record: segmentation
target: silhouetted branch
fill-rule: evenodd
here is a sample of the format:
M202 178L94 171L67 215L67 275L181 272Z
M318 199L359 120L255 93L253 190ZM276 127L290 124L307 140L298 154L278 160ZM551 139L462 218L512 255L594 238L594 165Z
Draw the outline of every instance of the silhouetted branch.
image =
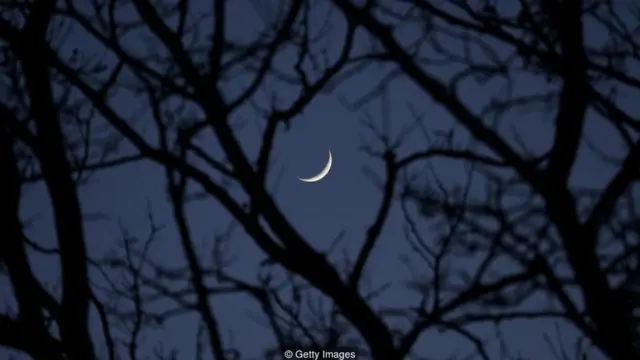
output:
M222 295L242 299L275 341L260 352L265 359L280 358L287 349L332 349L345 346L361 349L360 357L384 360L434 356L420 342L434 332L462 338L460 357L515 359L506 323L557 325L574 332L575 352L544 338L558 360L582 359L596 350L612 360L626 360L639 352L640 216L637 206L640 159L640 121L625 97L639 92L637 23L639 7L607 1L395 1L302 0L261 3L133 0L130 4L114 1L0 1L1 85L0 164L5 182L0 190L3 235L0 244L0 276L8 280L11 307L0 315L0 345L37 359L214 358L220 360L249 358L249 353L233 343L215 300ZM350 110L366 116L363 150L377 164L364 167L381 191L378 205L360 243L336 256L353 229L345 229L327 249L317 249L279 205L279 198L271 189L276 145L318 99L345 87ZM124 220L106 254L95 254L88 223L91 219L82 185L106 172L127 177L134 162L160 168L171 222L160 225L149 202L146 234ZM407 293L393 292L395 304L377 300L396 284L376 280L365 288L380 243L389 240L402 255L397 263L386 253L383 266L408 268ZM163 343L150 350L144 340L148 334L165 334L163 326L178 319L194 329L193 349L174 349ZM51 244L43 245L25 193L29 187L43 185L52 216ZM248 238L247 252L261 253L252 278L235 274L230 243ZM36 256L57 260L60 267L61 295L38 276ZM203 225L217 232L199 243L200 227L189 215L195 200L215 209ZM248 143L237 120L250 109L259 133ZM158 256L157 249L171 247L171 265ZM388 225L399 214L403 232ZM408 114L395 106L397 101L408 102ZM368 107L377 102L381 107L371 116ZM358 75L376 86L362 86Z

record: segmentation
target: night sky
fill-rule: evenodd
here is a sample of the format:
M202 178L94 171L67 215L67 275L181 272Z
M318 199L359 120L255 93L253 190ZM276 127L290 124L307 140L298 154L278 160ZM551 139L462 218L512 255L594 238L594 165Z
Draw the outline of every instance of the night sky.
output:
M336 88L334 92L321 95L277 138L268 185L278 204L293 226L318 250L328 249L338 236L343 238L330 257L338 262L359 247L379 205L381 191L371 171L380 176L383 172L383 162L365 151L364 144L372 144L377 151L381 149L367 124L388 129L392 136L408 133L398 152L401 156L425 146L425 133L450 129L453 119L405 77L396 76L385 95L389 105L383 106L380 98L358 109L352 109L348 103L356 101L376 86L392 67L380 66L363 70ZM166 224L150 251L155 261L167 265L184 265L184 260L167 200L163 168L149 162L138 162L93 175L80 189L83 211L87 216L86 239L92 256L99 257L114 252L125 228L129 235L144 239L149 233L148 208L152 208L155 221ZM365 289L373 289L388 285L387 289L372 302L377 307L407 307L417 302L418 296L406 288L411 276L409 268L422 266L406 240L401 209L395 204L366 273ZM234 227L230 215L210 197L189 203L188 219L201 250L201 258L206 259L214 236L231 228L233 234L227 250L235 259L229 271L247 281L255 281L258 267L264 256L240 227ZM222 324L223 337L249 357L257 358L261 350L274 344L256 303L242 295L227 295L212 299L213 307ZM545 338L545 332L554 342L559 333L570 344L576 333L569 326L549 321L532 320L509 323L501 328L513 353L532 359L549 359L552 355ZM180 359L191 359L197 330L195 314L170 320L161 330L144 333L142 355L161 342L166 349L173 347L180 349ZM508 136L516 129L533 152L545 151L552 139L551 115L539 109L513 112L502 132ZM44 246L53 246L51 210L44 186L30 185L24 196L22 219L30 219L28 230L31 236ZM418 342L415 351L434 359L471 352L468 342L456 336L429 331ZM248 155L255 157L265 120L247 105L234 116L237 132ZM611 170L584 148L570 180L577 185L603 185L611 175ZM254 8L240 0L230 6L228 25L233 36L250 38L262 23ZM143 100L122 92L111 103L124 114L135 115L137 128L149 138L153 136L153 125ZM460 96L473 109L479 109L491 96L504 90L503 83L478 84L470 81L459 88ZM611 151L620 151L618 140L609 128L590 113L585 136ZM468 180L465 168L458 163L438 160L429 163L444 183L463 186ZM32 265L40 278L53 286L58 278L56 258L33 254ZM284 103L299 91L276 81L270 81L253 101L263 104L274 94ZM76 27L62 47L64 53L75 47L97 54L105 52ZM531 93L549 86L540 79L522 75L514 81L516 92ZM316 183L303 183L296 177L308 177L320 171L326 162L328 149L333 153L333 168L326 178ZM329 37L339 44L343 20L337 13L332 15L335 25ZM221 157L216 138L209 136L201 139L207 150ZM150 42L133 36L124 41L142 53ZM483 339L495 339L496 329L491 326L474 328ZM398 30L399 37L409 40L418 36L418 29L410 27ZM284 71L290 67L292 54L284 53L275 65ZM226 85L229 98L247 81L240 78ZM444 80L457 69L447 65L433 68ZM316 26L321 23L329 6L329 2L318 5ZM425 163L418 163L410 173L430 177ZM421 128L413 125L411 107L423 116ZM459 258L451 266L464 269L466 259ZM467 136L460 129L455 141L463 144ZM534 308L546 299L532 299L526 306ZM472 186L472 194L482 195L483 185ZM587 35L593 41L600 41L596 29ZM496 340L490 340L495 355L500 350ZM629 111L638 111L638 107L628 99ZM367 45L361 33L359 47L363 50ZM103 345L96 345L97 351L104 351ZM514 265L505 263L504 272ZM594 350L592 359L600 359ZM98 326L94 317L92 328ZM123 151L131 148L125 144Z

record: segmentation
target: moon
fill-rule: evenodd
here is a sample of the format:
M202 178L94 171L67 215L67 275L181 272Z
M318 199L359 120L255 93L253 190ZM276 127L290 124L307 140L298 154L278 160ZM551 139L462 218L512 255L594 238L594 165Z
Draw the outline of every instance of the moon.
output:
M316 175L308 178L299 178L298 176L298 179L304 182L311 183L316 182L321 180L330 172L332 165L332 155L330 150L328 151L329 155L328 160L326 164L322 170Z

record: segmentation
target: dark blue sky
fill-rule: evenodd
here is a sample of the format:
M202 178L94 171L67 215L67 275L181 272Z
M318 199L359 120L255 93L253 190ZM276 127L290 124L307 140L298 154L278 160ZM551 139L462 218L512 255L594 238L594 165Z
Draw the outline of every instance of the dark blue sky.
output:
M375 141L373 133L363 124L367 121L381 127L388 123L392 137L402 133L407 127L411 129L398 153L402 156L425 146L425 132L451 129L453 119L406 78L398 77L388 89L389 109L384 109L379 99L358 110L347 109L343 99L354 101L376 86L392 67L369 68L352 77L332 93L320 96L293 122L290 130L280 134L275 148L273 169L268 181L279 206L297 230L317 249L325 249L344 231L343 241L330 257L338 262L361 246L367 227L371 224L380 200L380 190L363 169L369 168L382 175L383 163L362 151L363 142ZM167 224L150 252L156 262L168 265L183 265L184 261L167 201L163 170L155 164L141 162L97 174L80 190L84 212L89 220L86 226L86 238L91 254L96 257L109 253L116 246L124 226L130 235L145 238L148 232L147 207L150 203L158 222ZM399 207L395 204L366 273L366 289L389 286L373 303L375 308L412 306L419 300L415 293L406 290L407 281L411 279L408 257L418 270L423 266L409 245L403 230L406 226ZM273 345L273 339L267 330L255 320L260 317L260 307L243 295L230 295L212 299L213 307L222 324L223 337L248 356L257 356L264 347ZM558 331L569 344L576 335L570 326L548 321L529 320L506 325L502 329L512 352L531 359L548 359L552 356L543 336L546 332L554 341ZM207 258L212 237L234 223L228 213L210 197L190 204L188 217L195 239L202 244L201 258ZM515 129L534 152L544 151L552 141L551 115L536 109L510 114L510 124L501 125L501 133L508 137ZM149 349L161 342L165 348L177 347L181 350L180 359L190 359L197 330L194 314L169 321L161 330L145 333L143 347ZM32 219L29 233L43 245L55 245L49 201L42 185L32 185L24 196L23 219ZM235 228L228 250L235 260L231 268L233 274L248 281L254 281L263 255L240 228ZM470 351L468 342L454 335L442 335L435 331L427 331L415 348L416 352L434 359ZM571 180L577 186L601 186L611 175L611 171L584 148ZM234 121L241 123L238 132L247 153L254 157L264 120L248 105L236 114ZM228 23L231 33L240 38L254 36L254 27L263 26L254 9L241 0L231 6ZM505 90L505 83L495 82L479 84L469 81L459 88L459 96L476 111L493 96ZM610 151L619 151L618 140L612 130L590 113L585 136ZM445 184L463 186L468 180L464 167L451 161L431 161L431 165ZM34 254L32 266L43 281L53 286L57 280L56 259ZM137 114L147 106L142 100L123 92L112 103L123 114ZM63 48L76 47L99 55L105 52L76 28ZM525 75L514 77L514 91L531 94L548 86L540 79ZM296 180L320 171L326 160L328 149L333 153L333 168L325 179L312 185ZM265 88L285 102L296 95L298 90L271 80ZM494 326L474 328L482 338L490 339L495 355L499 349ZM150 138L153 125L148 112L136 116L137 127ZM141 37L123 39L133 51L143 51L151 42ZM449 264L452 268L469 269L477 264L475 259L457 258ZM331 33L332 44L341 38L342 19L337 13L331 16L336 26ZM444 80L457 70L455 65L431 67ZM418 35L416 27L408 26L398 31L399 37L410 40ZM201 140L208 150L220 157L216 138L211 137ZM425 117L420 127L412 127L411 106ZM290 68L290 54L284 54L277 65L284 72ZM413 173L430 178L423 162L412 168ZM229 98L244 84L240 79L228 85ZM318 4L316 26L322 22L323 13L330 5ZM467 136L458 126L456 140L460 145L466 142ZM484 189L480 178L471 193L481 196ZM600 42L598 30L590 30L588 39ZM262 94L255 97L256 102L263 105L271 95ZM547 300L532 299L526 306L535 308ZM506 262L497 271L512 272L513 265ZM638 111L637 105L623 99L630 111ZM367 45L361 35L359 46L363 50ZM593 349L593 359L601 359Z

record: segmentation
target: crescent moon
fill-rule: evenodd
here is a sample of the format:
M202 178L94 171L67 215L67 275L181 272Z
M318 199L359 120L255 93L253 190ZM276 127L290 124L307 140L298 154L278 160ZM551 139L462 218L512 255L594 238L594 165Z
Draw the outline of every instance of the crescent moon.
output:
M304 182L312 183L315 182L322 180L330 171L332 166L332 155L330 150L329 152L329 157L327 162L325 166L321 171L321 172L316 175L312 177L306 178L299 178L298 176L298 179Z

